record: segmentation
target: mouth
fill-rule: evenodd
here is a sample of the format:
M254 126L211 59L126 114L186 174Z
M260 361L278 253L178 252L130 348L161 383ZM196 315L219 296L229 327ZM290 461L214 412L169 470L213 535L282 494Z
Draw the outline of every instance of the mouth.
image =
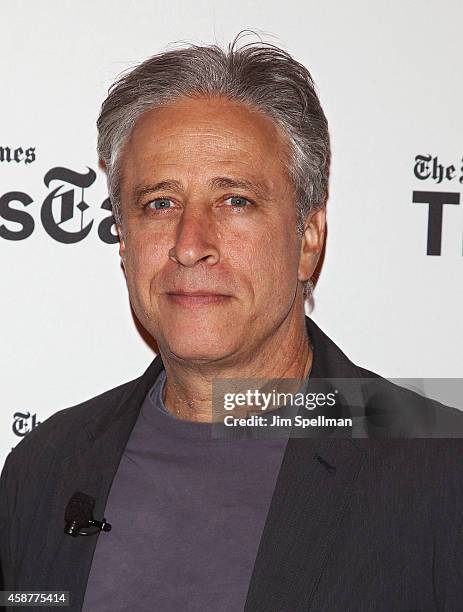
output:
M231 296L217 293L199 292L174 292L165 294L170 303L180 306L187 307L192 307L212 305L220 305L225 303L232 298Z

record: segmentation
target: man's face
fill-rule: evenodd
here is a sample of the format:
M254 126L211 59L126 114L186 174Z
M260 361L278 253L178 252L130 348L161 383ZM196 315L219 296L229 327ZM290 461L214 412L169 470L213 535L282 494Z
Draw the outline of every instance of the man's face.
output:
M301 295L301 285L297 283L301 244L296 233L296 211L292 185L283 164L289 153L285 140L272 121L242 105L223 99L183 98L171 104L145 113L138 121L123 152L121 189L122 235L120 252L125 269L132 307L141 323L156 339L161 352L178 359L205 362L233 363L237 359L249 359L292 312ZM198 292L204 296L180 295Z

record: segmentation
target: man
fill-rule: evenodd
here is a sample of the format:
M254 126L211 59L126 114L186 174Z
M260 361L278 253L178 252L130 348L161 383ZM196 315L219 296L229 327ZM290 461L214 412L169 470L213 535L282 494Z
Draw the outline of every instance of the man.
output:
M100 159L106 171L132 307L142 325L156 341L159 354L142 377L50 417L11 452L2 474L1 549L5 590L69 590L72 610L246 611L361 610L459 610L463 601L461 516L463 451L460 439L428 440L435 413L443 414L447 434L460 423L460 415L401 391L351 362L303 312L323 246L330 155L327 123L308 70L279 48L261 43L238 48L235 40L226 53L215 46L192 46L156 55L125 75L111 89L98 118ZM355 436L347 418L303 438L286 431L278 436L254 435L258 428L216 426L213 388L217 379L293 380L305 392L314 381L354 381L345 387L336 415L355 414L361 426ZM111 532L74 538L63 531L86 526L86 495L96 500L93 517L111 522ZM397 414L408 416L408 427L401 418L397 430L422 438L393 440ZM276 405L275 415L289 407ZM381 426L384 415L393 425Z

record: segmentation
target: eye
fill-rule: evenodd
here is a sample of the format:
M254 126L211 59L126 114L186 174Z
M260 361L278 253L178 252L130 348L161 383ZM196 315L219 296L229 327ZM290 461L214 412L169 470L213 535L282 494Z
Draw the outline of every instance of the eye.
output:
M150 200L146 205L145 203L145 207L154 210L162 210L169 209L170 207L171 201L169 198L163 197L161 198L157 198L153 200Z
M230 196L224 201L228 201L231 200L231 207L234 208L238 208L238 209L246 207L247 204L252 204L252 202L246 198L242 196Z

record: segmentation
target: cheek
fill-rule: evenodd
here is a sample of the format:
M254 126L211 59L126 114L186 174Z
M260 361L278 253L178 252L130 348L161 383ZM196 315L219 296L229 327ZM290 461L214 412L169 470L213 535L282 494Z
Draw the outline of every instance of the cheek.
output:
M277 286L280 294L291 293L297 280L297 275L299 260L299 253L296 235L292 236L285 232L277 231L269 226L266 231L256 231L252 233L242 233L227 244L228 258L233 268L242 271L252 284L255 294L264 296L269 294L274 295Z
M137 287L137 292L145 293L149 291L149 287L153 278L157 275L162 265L167 259L167 245L163 244L163 240L160 236L145 232L138 232L138 233L127 236L126 242L125 259L125 268L129 283L133 287Z

